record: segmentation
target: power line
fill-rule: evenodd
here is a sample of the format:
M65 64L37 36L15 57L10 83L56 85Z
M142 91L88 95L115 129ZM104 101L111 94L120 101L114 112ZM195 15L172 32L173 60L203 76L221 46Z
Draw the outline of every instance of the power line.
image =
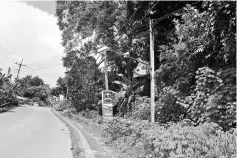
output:
M34 71L50 67L55 66L55 65L50 66L46 67L45 68L45 64L53 64L57 62L57 58L60 56L56 55L58 56L55 56L45 60L38 61L29 65L28 68L33 68L36 70L31 70ZM175 11L165 15L165 16L162 17L154 20L154 23L156 23L162 20L179 11L184 8L180 8L182 9L179 9ZM132 29L136 28L141 21L145 19L149 12L147 12L144 17L140 20L139 20L138 24L135 25ZM132 14L132 15L129 19L128 21L130 22L132 18L139 9L141 6ZM150 10L151 10L157 5L159 1L157 2L152 6ZM118 36L117 35L121 29L125 27L126 26L122 27L118 30L118 33L114 36ZM120 37L116 40L118 41L122 36L121 34ZM141 30L147 29L145 28ZM102 59L102 61L100 63L104 61ZM166 34L161 33L164 35ZM177 7L176 5L175 9ZM55 64L58 65L60 64ZM30 71L25 71L28 72ZM194 2L193 4L195 4ZM43 64L43 68L42 66ZM36 67L37 69L35 69Z
M2 56L6 57L9 61L14 62L9 56L0 51L0 52L2 55Z
M15 62L15 59L8 54L5 53L12 53L10 51L1 44L0 45L3 49L0 49L4 51L2 52L1 50L0 53L6 57L13 62Z
M167 14L160 18L156 19L153 21L153 26L156 22L157 23L164 19L169 17L171 15L185 8L185 7L182 8ZM191 4L191 5L198 4L196 3L201 2L199 1ZM149 12L142 18L142 20L146 17ZM99 63L101 64L105 59L101 59L103 60ZM153 6L151 9L156 5L159 1L154 5ZM172 38L168 36L162 33L164 35L170 38ZM176 5L175 9L177 7ZM139 23L141 21L140 19ZM147 26L145 25L144 25L142 26ZM144 30L143 28L142 30Z
M132 19L132 18L135 14L140 8L142 5L140 5L140 6L132 15L129 19L127 23L129 23ZM123 28L122 26L115 35L114 37L116 37L122 29L126 27L124 24ZM122 36L122 35L121 34L121 36ZM119 39L120 39L120 38L119 37ZM118 41L118 40L117 39L117 41Z
M23 73L28 72L38 71L39 70L48 68L57 66L62 65L61 63L57 63L57 64L46 67L44 67L32 70L28 71L23 71Z
M186 7L182 7L184 8L181 8L177 10L170 13L168 13L165 15L157 19L155 19L153 20L153 24L155 24L165 19L178 12L184 9ZM139 30L132 34L135 34L145 29L147 29L146 31L148 31L148 30L147 26L149 26L147 24L139 26L142 27L146 26L144 29ZM160 32L156 30L158 32L164 35L165 36L169 37L170 38L172 37L165 35L165 34ZM196 3L201 2L199 1L191 4L191 5L198 4ZM175 9L180 3L174 7Z
M54 63L61 62L62 64L62 60L60 59L52 59L54 60L44 62L34 65L25 67L24 69L31 69L40 67Z
M50 57L49 58L37 61L30 64L27 65L29 66L35 65L39 64L49 61L53 59L58 59L56 58L62 57L63 54L58 54L60 55L57 55Z
M150 12L159 2L158 0L149 10L141 20L139 20L138 24L133 27L132 29L134 29L138 26L141 21L143 21Z
M57 62L61 61L61 58L63 54L59 54L61 55L58 55L51 57L47 59L42 60L32 63L28 65L24 65L22 64L23 60L23 58L21 62L22 63L14 63L20 66L19 67L18 70L16 67L12 72L12 73L17 74L17 79L19 76L20 71L24 73L26 72L30 72L39 70L48 68L60 65L62 64L61 62L59 63ZM5 51L4 52L0 51L0 53L9 59L13 62L16 62L13 60L16 60L7 54L5 53L9 52L12 53L9 50L2 45L0 43L0 46L4 49L0 49L1 50ZM27 66L24 68L22 68L22 66ZM25 70L30 69L32 70L27 71Z
M57 56L50 57L50 58L38 61L31 64L29 65L31 66L27 65L24 69L24 71L33 70L31 69L36 69L51 65L57 63L59 63L59 61L62 65L61 55L55 55Z
M59 62L62 66L62 63L58 61L54 61L56 62L53 62L43 65L36 67L29 68L22 70L25 71L29 71L33 70L38 69L49 66L56 64L59 64Z
M33 64L33 63L29 65L27 65L27 68L37 67L43 65L57 61L61 61L61 57L59 56L60 57L56 57L43 60L36 62L38 63Z
M166 18L167 18L173 14L174 14L184 9L186 7L182 7L184 8L181 8L177 10L167 14L164 16L160 18L152 20L156 23L159 22ZM200 2L201 1L197 1L197 2L190 4L193 5L194 5Z
M32 63L28 65L24 65L27 67L21 69L33 68L42 66L44 63L44 66L50 63L56 62L59 58L60 60L60 56L61 58L63 54L58 54L60 55L56 55L47 59L42 60ZM5 53L4 54L1 50L0 52L1 54L10 59L14 62L15 62L15 59L8 55L9 54L5 54L6 52L10 52L11 53L10 51L1 44L0 45L5 51Z
M135 14L142 6L142 4L140 4L140 6L138 8L132 15L129 19L127 23L129 23L132 19L132 18Z
M157 1L152 7L151 9L152 9L156 6L154 5L157 5L159 1ZM142 18L143 19L138 22L138 23L144 19L148 14L150 12L145 13L147 14ZM119 30L115 36L116 37L119 33L120 30L126 26L122 26L124 27L120 27L122 28L120 29ZM119 40L123 35L124 34L120 35L118 39L115 41L119 41ZM133 26L131 30L135 28L137 25L136 24L134 28ZM130 23L131 18L129 21ZM150 3L149 2L149 4L150 4Z

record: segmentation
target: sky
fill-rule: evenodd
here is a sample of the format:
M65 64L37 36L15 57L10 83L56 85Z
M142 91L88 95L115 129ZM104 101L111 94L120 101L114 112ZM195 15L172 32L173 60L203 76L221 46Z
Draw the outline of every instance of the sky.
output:
M57 19L54 14L55 12L55 1L44 1L40 2L34 1L30 1L26 2L18 1L0 0L0 5L0 67L3 73L7 73L9 67L11 67L11 72L13 73L13 77L16 77L16 73L15 71L18 66L15 62L20 63L23 58L23 64L26 64L26 66L22 66L19 77L23 77L26 75L38 76L44 80L46 84L48 84L52 87L56 85L56 81L60 75L62 78L64 75L65 69L62 65L61 56L63 56L63 48L60 43L61 43L61 33L57 25ZM35 63L40 60L40 63ZM54 65L58 66L50 67ZM49 59L46 61L44 60Z

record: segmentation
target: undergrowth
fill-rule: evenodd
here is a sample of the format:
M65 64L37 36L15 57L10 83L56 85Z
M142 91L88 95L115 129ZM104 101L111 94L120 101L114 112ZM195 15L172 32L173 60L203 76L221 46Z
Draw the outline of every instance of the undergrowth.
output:
M119 157L136 158L181 158L188 158L186 157L195 158L231 158L236 156L236 139L237 133L234 129L226 132L220 131L222 130L216 128L215 124L210 123L206 123L196 127L191 126L180 123L172 124L165 126L167 127L156 124L152 124L147 122L138 122L119 118L115 118L112 120L107 122L104 126L102 131L103 133L102 135L107 145L110 145L118 151Z
M117 153L117 157L126 158L232 158L236 156L236 139L237 133L235 129L224 132L221 127L214 123L205 123L195 127L190 120L183 120L182 122L165 124L151 123L148 121L129 119L125 119L117 117L111 120L103 120L101 116L95 111L85 110L77 113L71 108L64 108L60 106L65 103L61 103L56 109L63 111L62 114L66 116L81 120L82 117L87 122L99 125L101 130L101 135L105 144L112 147Z

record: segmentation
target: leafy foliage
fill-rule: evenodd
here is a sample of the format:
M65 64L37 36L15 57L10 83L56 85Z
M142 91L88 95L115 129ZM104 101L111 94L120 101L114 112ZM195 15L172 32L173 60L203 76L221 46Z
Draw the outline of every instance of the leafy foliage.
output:
M131 119L138 120L150 120L150 99L146 97L135 96L135 100L132 104L132 107L134 107L131 113L129 118Z
M16 83L18 83L17 90L18 88L19 95L20 95L29 99L33 99L33 101L37 102L41 105L39 106L46 106L50 104L49 102L49 98L51 91L50 86L46 84L45 85L43 80L37 76L33 77L29 75L27 76L26 76L17 80L16 79Z
M18 102L16 96L16 84L11 83L10 78L9 76L5 76L5 74L2 74L1 69L0 70L0 107L3 108L15 105L18 105Z
M57 79L56 87L53 87L51 93L51 94L55 96L60 96L58 95L63 94L65 96L67 92L67 79L65 76L64 78L60 77Z
M178 98L177 95L178 92L173 88L171 87L164 87L161 93L160 94L159 100L156 103L156 118L155 116L156 121L162 124L165 124L170 122L174 122L174 123L178 122L182 120L186 117L187 111L187 109L183 106L177 103Z
M65 101L58 101L56 104L55 102L54 109L58 111L63 111L69 108L73 107L73 106L69 101L63 100Z
M117 110L119 116L128 117L139 120L150 119L149 104L149 99L143 99L150 96L150 79L149 75L138 78L133 78L133 72L138 63L121 55L126 52L133 58L149 61L149 52L148 17L156 19L153 27L155 39L156 96L156 121L162 124L166 124L170 122L177 122L187 119L191 119L196 126L207 121L215 122L225 130L229 130L237 124L235 120L236 90L236 29L235 31L236 23L236 3L228 1L218 2L214 1L200 2L137 2L133 1L119 2L67 2L57 1L57 14L59 27L62 32L63 41L62 45L65 47L66 57L63 59L64 65L68 70L66 74L69 87L69 93L73 104L79 111L87 109L95 109L96 102L101 108L101 101L100 92L104 86L104 81L102 75L102 71L98 68L95 59L90 56L96 54L97 47L107 46L114 51L107 50L109 85L110 89L117 92L115 103ZM151 10L155 14L147 16ZM181 9L173 14L169 13L179 9ZM143 86L143 90L139 89ZM90 73L86 72L87 69Z
M236 31L232 28L235 24L233 15L236 10L232 8L237 4L230 2L205 2L203 5L204 10L201 11L189 5L180 13L181 19L174 20L175 29L174 33L177 39L166 45L160 46L160 60L161 64L159 68L156 72L156 83L159 100L157 108L165 110L159 114L158 117L171 113L171 117L167 120L163 118L158 120L165 122L171 121L175 122L187 118L192 120L197 124L207 121L212 121L220 125L225 130L235 127L236 121L235 115L236 93L236 70L235 66L236 62L235 56L233 53L235 46L235 39L229 37L233 37ZM174 90L175 94L172 94L167 101L167 106L162 107L163 103L162 99L168 95L164 90L169 87ZM172 114L173 109L179 110L178 115ZM224 18L227 25L219 27L224 22ZM225 58L230 55L233 60ZM232 49L224 50L231 45ZM175 115L176 119L172 120ZM228 43L224 42L227 40L229 41Z
M116 148L118 152L118 157L129 157L133 158L140 157L165 157L204 157L208 158L223 157L233 157L236 153L236 144L235 140L236 134L236 130L225 132L218 130L214 124L206 123L196 127L193 127L186 123L172 124L166 127L147 123L148 122L136 122L119 118L116 118L104 125L103 132L104 141L109 144Z
M96 106L99 100L100 91L99 88L102 87L102 75L100 71L97 66L95 59L92 57L88 57L84 59L75 58L77 59L75 61L74 59L73 67L66 73L67 77L68 90L70 99L73 105L76 107L77 111L79 111L87 109L87 108L92 109L96 109ZM68 61L66 57L64 62L71 62L69 61Z
M113 81L113 83L120 85L121 88L119 92L115 94L115 98L114 105L115 103L115 108L117 108L118 112L118 114L116 115L123 116L132 112L134 110L131 108L135 107L133 103L134 103L136 98L136 94L138 94L142 92L143 90L143 82L140 83L135 80L132 81L127 78L127 77L122 74L116 74L122 78L122 81Z

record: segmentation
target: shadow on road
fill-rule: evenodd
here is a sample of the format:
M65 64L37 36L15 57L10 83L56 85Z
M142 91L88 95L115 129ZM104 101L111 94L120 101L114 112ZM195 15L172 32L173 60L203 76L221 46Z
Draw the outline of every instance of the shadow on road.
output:
M12 106L4 107L0 107L0 114L8 112L16 112L12 110L18 107L22 107L22 105L17 105L19 106Z

